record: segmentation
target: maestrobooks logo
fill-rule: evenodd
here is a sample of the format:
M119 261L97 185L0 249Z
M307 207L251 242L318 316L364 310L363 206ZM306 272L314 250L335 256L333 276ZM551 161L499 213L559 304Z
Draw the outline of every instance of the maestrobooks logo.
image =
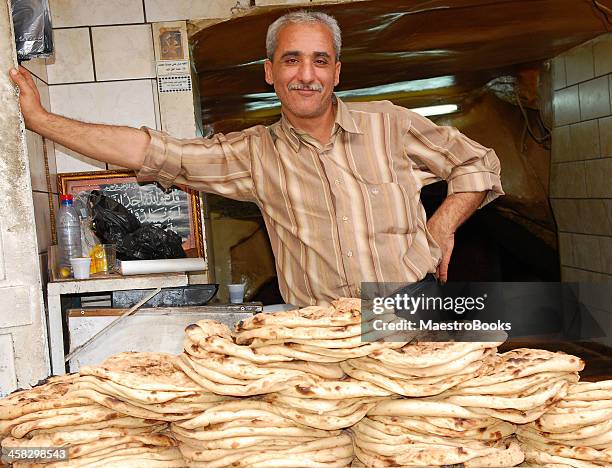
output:
M564 341L591 341L612 342L612 285L587 283L516 282L502 283L464 282L441 285L433 280L411 284L393 283L362 283L361 293L362 327L362 342L380 341L403 342L416 340L425 341L502 342L507 339L515 340Z

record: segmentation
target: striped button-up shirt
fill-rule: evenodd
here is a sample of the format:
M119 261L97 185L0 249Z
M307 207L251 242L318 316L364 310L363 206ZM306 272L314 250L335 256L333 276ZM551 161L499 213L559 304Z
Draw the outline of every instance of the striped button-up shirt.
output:
M345 103L336 98L336 117L331 139L326 145L293 127L285 117L269 127L258 125L239 132L220 134L204 139L180 140L146 127L151 139L139 178L155 178L163 185L184 184L201 191L215 193L229 198L254 202L258 205L265 221L274 254L280 289L285 301L300 306L329 303L337 297L358 297L362 282L414 282L435 271L441 256L440 249L427 230L425 211L420 201L420 191L424 185L444 179L448 184L448 193L487 191L483 205L502 194L499 160L494 152L469 139L454 128L438 126L420 115L386 101Z

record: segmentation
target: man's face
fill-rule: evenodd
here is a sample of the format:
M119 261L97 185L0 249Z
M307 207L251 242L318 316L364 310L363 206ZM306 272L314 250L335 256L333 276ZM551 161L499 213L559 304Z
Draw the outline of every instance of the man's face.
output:
M277 39L277 47L273 57L273 61L266 60L264 64L266 82L274 87L282 105L283 111L290 116L294 116L298 118L315 118L324 114L331 104L331 97L334 86L338 84L340 72L340 62L336 62L332 35L327 27L318 23L288 24L279 31Z

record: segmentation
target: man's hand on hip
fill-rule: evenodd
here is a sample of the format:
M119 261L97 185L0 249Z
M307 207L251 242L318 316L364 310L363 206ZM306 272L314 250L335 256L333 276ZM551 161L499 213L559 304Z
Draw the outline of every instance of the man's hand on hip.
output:
M477 209L485 198L486 192L464 192L449 194L444 201L427 222L427 229L439 246L442 252L442 258L437 268L436 275L439 281L446 282L448 278L448 268L451 256L454 246L454 235L459 226Z
M454 245L454 231L450 231L432 217L432 218L427 224L427 229L441 249L442 256L436 270L436 276L440 282L445 283L448 278L448 268Z

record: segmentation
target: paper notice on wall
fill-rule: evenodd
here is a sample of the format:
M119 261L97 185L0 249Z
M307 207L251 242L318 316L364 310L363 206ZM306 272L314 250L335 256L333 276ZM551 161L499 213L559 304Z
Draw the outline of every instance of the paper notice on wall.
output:
M158 77L158 89L160 93L179 92L190 92L192 88L191 75L182 75L180 76L168 76Z
M157 76L167 76L186 75L190 74L189 60L161 60L157 62Z

